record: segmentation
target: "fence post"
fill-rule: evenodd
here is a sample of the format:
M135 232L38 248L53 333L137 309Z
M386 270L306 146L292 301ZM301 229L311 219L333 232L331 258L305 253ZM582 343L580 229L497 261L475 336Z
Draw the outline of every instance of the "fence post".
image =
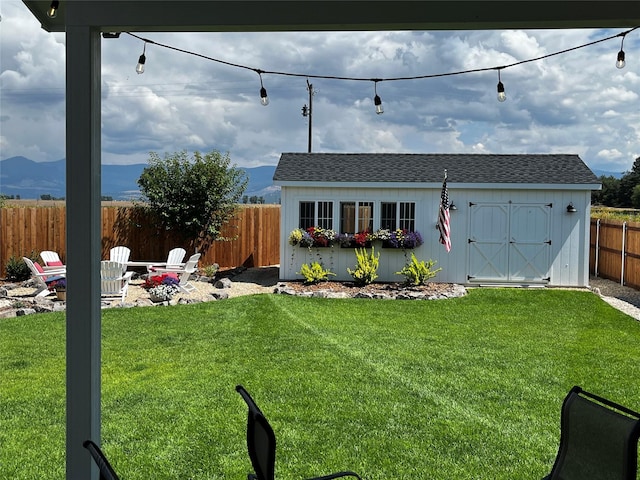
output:
M625 250L626 246L626 237L627 223L625 220L622 225L622 238L621 261L621 275L620 284L624 286L625 264L625 260L626 254Z
M599 267L599 249L600 227L600 218L598 218L596 224L596 233L595 250L594 255L595 253L595 260L594 273L595 277L598 277Z

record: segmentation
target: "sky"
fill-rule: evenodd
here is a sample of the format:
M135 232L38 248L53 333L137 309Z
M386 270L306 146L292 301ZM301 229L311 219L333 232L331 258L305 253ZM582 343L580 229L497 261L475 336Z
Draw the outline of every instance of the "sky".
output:
M622 36L559 55L502 69L500 75L508 100L497 101L498 70L423 79L373 82L368 79L423 76L498 67L529 60L619 34L630 28L553 30L225 33L132 33L161 44L248 68L237 67L148 43L144 74L134 71L145 42L126 33L115 39L102 39L102 164L145 164L151 151L163 155L185 150L229 153L232 163L241 167L276 165L282 152L307 152L310 120L302 115L302 106L309 103L306 75L361 78L366 81L309 78L313 87L312 152L555 154L578 154L591 169L613 172L628 172L640 154L640 28L625 36L626 68L615 67ZM45 32L20 0L0 1L0 160L20 155L41 163L65 158L65 34ZM262 74L262 80L270 101L268 106L260 105L260 78L253 69L298 74L302 76ZM384 114L375 114L374 88L382 101Z

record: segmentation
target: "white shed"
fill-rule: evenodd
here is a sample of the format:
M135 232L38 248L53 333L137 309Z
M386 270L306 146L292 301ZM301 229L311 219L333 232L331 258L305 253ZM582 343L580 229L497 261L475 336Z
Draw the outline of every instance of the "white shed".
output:
M281 187L282 208L281 215L280 278L284 280L303 279L299 273L302 264L317 261L336 274L335 280L353 280L346 268L354 268L356 264L353 242L346 248L336 241L329 247L290 245L291 232L316 227L342 234L355 234L366 229L370 232L400 229L420 234L424 243L412 249L380 248L382 243L374 241L372 246L381 253L378 282L400 282L404 278L396 274L413 252L419 260L434 260L441 269L434 281L469 285L504 284L584 287L588 285L589 224L591 191L602 188L595 175L577 155L561 154L476 155L472 154L381 154L283 153L274 174L274 183ZM449 196L451 249L448 253L439 240L439 232L436 228L445 169Z

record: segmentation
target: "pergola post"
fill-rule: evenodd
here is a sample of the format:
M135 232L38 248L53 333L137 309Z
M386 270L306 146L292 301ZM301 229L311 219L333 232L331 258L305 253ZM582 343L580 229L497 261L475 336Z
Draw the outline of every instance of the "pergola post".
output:
M66 314L66 424L66 480L98 479L98 472L88 452L81 445L88 438L100 443L101 311L100 307L101 211L101 100L101 47L100 32L84 25L66 27L66 203L67 209L66 238L68 291ZM67 14L72 13L73 1L67 4Z

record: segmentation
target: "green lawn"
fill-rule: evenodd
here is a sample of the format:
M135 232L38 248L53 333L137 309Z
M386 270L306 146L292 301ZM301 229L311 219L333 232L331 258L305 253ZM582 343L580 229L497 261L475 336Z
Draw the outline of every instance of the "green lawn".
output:
M349 468L369 479L538 479L550 471L558 446L560 404L574 384L640 410L640 324L587 291L502 289L478 289L459 299L435 301L410 301L309 299L279 295L260 295L194 305L104 310L103 315L103 374L102 447L123 480L176 479L244 479L250 467L245 444L246 406L233 387L243 383L271 422L278 438L277 476L282 479L300 479ZM0 479L64 478L64 315L42 314L0 321Z

